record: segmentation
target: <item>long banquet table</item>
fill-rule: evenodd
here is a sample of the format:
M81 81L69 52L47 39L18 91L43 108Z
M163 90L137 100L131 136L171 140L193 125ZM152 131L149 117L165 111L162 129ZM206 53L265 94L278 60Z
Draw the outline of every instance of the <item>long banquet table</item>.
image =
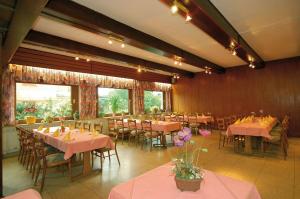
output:
M65 133L61 133L56 137L52 134L60 127L50 127L49 133L45 133L45 128L39 132L37 129L34 129L34 132L44 139L46 143L60 150L61 151L65 152L64 159L68 159L72 157L73 154L79 153L83 152L84 156L84 163L83 174L85 175L91 171L90 160L90 151L96 149L105 147L108 148L114 148L114 144L110 137L106 135L102 134L93 134L92 132L86 131L80 132L79 129L70 130L67 127ZM70 140L65 139L65 136L70 132Z
M201 186L199 190L195 192L182 192L177 189L175 182L174 177L171 173L172 168L171 164L166 164L145 173L127 182L118 185L112 188L111 193L110 191L109 199L171 199L199 199L197 198L214 199L259 199L261 198L256 188L253 184L217 174L213 172L206 170L204 172L204 179L201 183Z
M248 154L252 152L251 147L251 136L270 138L270 132L272 129L277 123L277 118L271 118L269 122L268 123L264 123L260 122L260 118L255 118L254 120L250 122L246 122L236 123L228 126L227 133L228 136L233 135L244 135L246 140L245 141L246 143L245 150Z

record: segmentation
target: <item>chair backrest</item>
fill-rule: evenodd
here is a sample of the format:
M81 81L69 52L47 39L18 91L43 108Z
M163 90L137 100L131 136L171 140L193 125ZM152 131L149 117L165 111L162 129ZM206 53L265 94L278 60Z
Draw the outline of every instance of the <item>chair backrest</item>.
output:
M171 115L164 115L164 120L166 121L170 121L171 119Z
M230 125L232 124L232 120L230 116L226 117L223 119L225 120L225 124L226 128Z
M226 130L226 128L225 119L223 118L217 118L216 121L217 125L217 129L220 130Z
M170 120L171 121L176 122L177 120L177 119L176 115L171 115Z
M180 122L184 122L184 115L182 114L178 114L176 117L176 121Z
M94 123L94 130L99 131L97 132L102 133L103 128L103 124L101 122L99 123Z
M82 124L81 121L75 121L75 127L76 129L80 128Z
M148 131L152 132L152 122L149 120L145 120L141 122L143 132L144 131Z
M237 120L237 116L236 115L232 115L231 118L231 124L232 124Z
M136 130L137 129L136 120L128 119L127 123L128 121L128 129L131 130Z
M116 125L117 129L124 129L124 122L123 118L119 118L117 119L116 120Z
M188 115L188 122L191 123L197 123L197 115Z
M39 138L35 143L34 150L35 148L35 153L38 160L42 160L45 165L46 162L46 158L47 152L45 146L44 140L41 138Z
M91 123L89 122L84 122L83 124L83 128L86 130L90 131L91 129Z

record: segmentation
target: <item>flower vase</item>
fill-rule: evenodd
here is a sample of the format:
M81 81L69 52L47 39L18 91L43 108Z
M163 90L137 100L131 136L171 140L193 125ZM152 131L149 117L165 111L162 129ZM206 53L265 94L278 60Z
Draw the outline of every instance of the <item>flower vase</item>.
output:
M36 117L34 116L25 116L26 123L29 124L35 124L36 120Z
M198 179L185 179L177 178L175 175L175 180L177 188L182 191L191 191L195 192L200 189L200 185L201 185L202 178Z

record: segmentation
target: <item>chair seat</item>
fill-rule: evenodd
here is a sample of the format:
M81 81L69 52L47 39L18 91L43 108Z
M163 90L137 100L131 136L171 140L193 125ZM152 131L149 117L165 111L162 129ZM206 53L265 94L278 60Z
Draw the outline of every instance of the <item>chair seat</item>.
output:
M64 153L54 153L56 154L51 154L46 156L47 166L48 167L54 167L60 165L66 164L70 161L69 160L65 160L64 157Z
M225 131L220 131L220 134L224 136L227 136L227 132Z
M199 124L195 123L190 123L190 127L193 128L195 128L199 126Z
M119 133L129 133L129 129L127 128L123 128L125 129L119 129Z
M111 148L110 148L103 147L103 148L96 149L93 151L99 152L97 153L101 153L106 152L111 150Z
M130 134L133 136L141 134L143 132L140 130L133 130L129 132L131 133Z
M155 137L157 137L161 134L157 133L159 132L153 131L151 136L151 132L145 132L144 136L145 134L145 137L151 138L152 136L152 138Z
M281 135L276 135L272 136L268 139L263 140L266 142L273 143L275 143L280 142L281 138Z

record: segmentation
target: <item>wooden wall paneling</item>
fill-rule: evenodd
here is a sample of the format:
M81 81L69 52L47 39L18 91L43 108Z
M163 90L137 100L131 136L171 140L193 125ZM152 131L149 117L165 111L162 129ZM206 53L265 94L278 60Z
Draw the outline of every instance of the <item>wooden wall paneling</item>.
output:
M296 58L276 61L267 62L265 68L258 70L254 70L245 66L232 68L227 70L226 74L216 75L218 74L207 75L203 73L199 73L193 79L181 78L173 87L173 101L174 111L183 112L211 112L217 116L225 116L233 114L246 113L248 114L253 111L258 114L260 109L264 110L265 114L270 114L281 118L286 114L290 114L291 118L291 130L289 135L294 136L300 136L300 61L300 57Z

